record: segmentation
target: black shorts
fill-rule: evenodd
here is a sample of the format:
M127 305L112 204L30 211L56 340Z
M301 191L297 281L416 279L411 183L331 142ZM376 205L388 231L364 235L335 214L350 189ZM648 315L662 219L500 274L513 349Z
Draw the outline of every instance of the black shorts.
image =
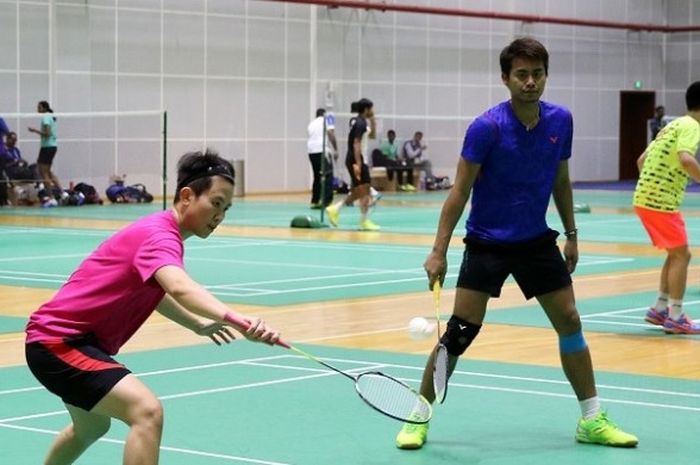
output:
M114 360L95 344L94 336L89 335L75 338L27 343L25 347L27 363L31 371L40 383L46 387L49 391L58 396L66 403L89 411L123 378L132 372Z
M57 147L41 147L40 150L38 159L37 163L51 166L57 151Z
M365 184L369 184L371 179L368 165L363 162L361 166L360 175L359 179L356 176L353 167L356 164L354 159L346 158L346 166L348 170L351 180L351 187L356 187Z
M572 280L556 241L558 235L556 231L551 230L534 240L516 244L506 244L483 241L469 237L464 239L466 246L457 284L457 287L465 288L487 293L494 297L500 297L502 285L511 273L527 300L528 299L564 288L572 284Z

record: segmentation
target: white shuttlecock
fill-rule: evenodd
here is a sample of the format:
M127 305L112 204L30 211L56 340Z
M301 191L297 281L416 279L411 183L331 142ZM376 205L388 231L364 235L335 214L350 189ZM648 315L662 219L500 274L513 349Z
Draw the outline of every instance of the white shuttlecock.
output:
M416 340L421 340L427 338L433 334L436 328L436 324L427 320L426 318L420 317L416 317L411 319L409 323L408 329L411 339Z

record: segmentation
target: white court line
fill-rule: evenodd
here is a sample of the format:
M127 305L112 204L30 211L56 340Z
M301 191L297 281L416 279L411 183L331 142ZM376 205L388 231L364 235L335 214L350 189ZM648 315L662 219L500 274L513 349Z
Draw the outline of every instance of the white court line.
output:
M628 218L610 219L602 219L598 221L596 220L591 221L589 220L577 221L577 226L598 225L602 225L616 223L633 223L637 224L640 222L636 216L632 217L632 216Z
M54 279L36 278L32 278L24 276L18 276L4 275L0 273L0 279L6 279L12 281L17 281L24 282L22 281L39 282L57 283L61 284L65 282L65 279Z
M340 375L331 371L323 371L319 374L317 369L271 365L263 366L284 369L289 369L315 372L311 375L300 376L269 381L204 390L188 392L159 397L160 400L166 400L198 396L258 387ZM487 391L493 391L561 398L575 398L574 394L548 392L546 391L459 383L451 382L449 386ZM700 412L700 407L695 407L660 403L607 398L601 396L601 401L612 403L687 411ZM66 410L56 411L10 418L0 419L0 427L12 422L67 414ZM610 388L625 391L631 391L662 394L668 396L676 394L686 397L700 397L700 396L688 393L675 393L671 391L646 390L616 386ZM512 377L505 375L496 375L495 377L508 379L513 378L520 380L535 381L541 381L534 378ZM420 379L396 377L405 382L420 383ZM569 384L565 381L550 380L543 380L552 384ZM369 369L375 369L375 367L359 367L349 371L361 371ZM396 367L400 365L383 364L379 366L390 367ZM404 367L414 370L423 370L419 367ZM604 385L598 385L599 388L608 387ZM340 359L324 359L337 361ZM486 374L472 373L478 375ZM456 371L455 374L461 373Z
M482 372L455 370L452 374L474 377L490 378L511 381L520 381L545 384L570 385L570 383L566 380L549 379L545 378L495 374ZM679 391L663 390L603 384L597 384L597 387L606 389L632 392L694 398L700 399L700 394ZM376 362L368 360L363 360L340 358L323 357L322 360L337 363L360 364L366 364L375 363L384 368L389 368L404 369L416 371L423 371L425 367L389 363L385 362ZM285 357L301 359L305 360L305 357L291 354L279 357L280 359ZM273 365L282 368L289 368L281 365Z
M632 327L647 328L649 329L653 327L648 323L627 323L618 321L614 321L608 320L609 321L602 320L584 319L585 323L592 323L605 325L616 326L625 326Z
M156 376L166 374L224 367L239 364L255 364L262 361L281 360L289 358L306 360L305 357L289 354L276 355L215 363L174 368L138 373L134 374L139 377ZM514 381L521 381L545 384L569 385L568 381L534 377L528 377L459 370L455 370L453 374L474 377L490 378ZM700 398L700 394L677 391L660 390L603 384L598 384L597 387L605 389L683 397ZM363 365L371 364L383 367L412 370L424 370L420 367L367 360L361 360L344 358L322 357L322 360L330 362ZM20 388L0 391L0 395L19 393L45 389L39 385L34 387ZM371 332L366 332L361 334L376 334L395 330L379 330ZM279 368L298 369L299 367L272 365ZM306 343L324 339L305 340ZM347 371L355 371L362 368L355 368ZM308 371L315 370L301 367Z
M574 394L555 393L532 390L528 390L477 385L454 383L449 383L449 387L458 387L482 390L504 392L519 394L525 394L549 397L555 397L571 399L577 399ZM645 407L669 409L696 412L700 412L700 407L693 407L676 405L659 403L613 399L610 398L600 397L601 402L617 404L635 405ZM401 379L404 381L421 382L417 379L413 380Z
M21 271L13 270L0 270L0 273L13 275L17 275L19 277L26 275L27 276L36 276L49 277L66 278L69 276L66 274L44 273L38 272Z
M240 364L246 364L252 362L289 358L290 354L282 354L280 355L269 356L215 363L196 365L174 368L151 371L148 372L134 373L135 376L140 377L159 376L159 375L192 371L204 370L205 369L225 367ZM0 391L0 395L18 393L45 389L41 386L35 386L37 387L20 388Z
M232 248L238 248L252 246L277 246L284 245L288 244L288 241L249 241L245 242L241 241L242 242L227 243L221 242L212 244L190 245L187 248L188 251L195 250L207 250L211 249Z
M240 462L251 463L261 465L292 465L289 463L263 460L231 455L207 452L191 449L179 448L161 445L160 450L162 451L175 452L190 455L215 458L236 462ZM5 428L44 434L59 435L60 431L6 424L0 424L0 427ZM126 441L108 438L101 438L97 441L101 442L124 445Z
M340 265L322 265L301 263L295 262L296 263L273 261L247 260L243 259L210 258L199 257L187 257L187 261L202 261L218 263L224 263L248 265L267 266L273 266L279 268L283 267L308 269L310 268L326 270L328 269L337 270L375 271L381 271L382 269L378 268L356 267Z
M425 275L420 277L389 280L364 282L358 283L351 283L339 285L319 286L282 290L261 290L257 293L243 294L232 292L227 292L215 291L216 296L217 295L243 297L260 296L275 295L290 294L302 292L335 289L351 288L367 286L367 287L416 281L425 281L426 279Z
M235 290L242 286L253 285L274 284L294 282L316 281L321 280L326 281L334 279L338 279L352 277L388 274L410 274L419 273L424 276L425 272L422 270L424 269L417 268L413 269L378 270L369 270L356 273L350 273L329 275L300 278L294 278L273 280L252 282L247 283L218 285L206 286L209 289L216 289Z
M60 235L79 236L83 237L87 236L100 237L106 237L113 232L110 230L93 230L87 229L83 230L77 229L59 229L45 228L47 229L28 228L24 229L20 228L14 230L0 227L0 231L4 234L43 234Z
M325 377L337 375L337 373L330 371L325 372L276 380L221 387L203 390L185 392L181 393L162 396L157 397L161 400L166 400L183 398L199 396L259 387L265 386ZM67 410L63 409L49 412L0 419L0 425L17 421L29 420L51 416L65 415L68 414Z
M595 313L591 314L581 315L582 318L598 317L601 316L603 317L615 315L623 313L630 313L634 312L645 311L649 309L649 305L644 307L629 308L618 310L610 311ZM691 300L683 303L684 307L685 306L700 304L700 300Z
M624 258L602 257L598 258L588 257L590 258L589 262L584 259L584 261L579 261L578 266L588 266L605 264L622 263L627 263L636 261L634 258Z
M46 255L32 256L8 257L0 258L0 262L13 262L17 261L22 262L32 260L46 260L66 258L82 258L86 257L88 253L77 253L75 254Z

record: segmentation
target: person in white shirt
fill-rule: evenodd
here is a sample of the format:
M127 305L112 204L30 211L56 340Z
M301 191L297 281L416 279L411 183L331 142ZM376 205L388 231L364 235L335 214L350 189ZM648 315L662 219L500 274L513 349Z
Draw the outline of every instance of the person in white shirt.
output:
M307 130L308 134L307 147L309 159L313 172L313 182L312 189L311 208L315 209L319 209L330 205L333 199L333 177L332 162L330 158L331 154L337 160L337 143L334 128L334 119L332 115L326 115L326 109L319 108L316 112L316 118L309 123ZM324 132L324 119L325 121L325 135ZM325 140L325 150L324 147L324 138Z
M416 131L412 139L405 142L403 146L403 161L405 165L412 168L415 167L425 172L425 179L430 180L434 178L431 162L423 156L427 146L422 143L423 133L419 131ZM420 187L424 189L425 185Z

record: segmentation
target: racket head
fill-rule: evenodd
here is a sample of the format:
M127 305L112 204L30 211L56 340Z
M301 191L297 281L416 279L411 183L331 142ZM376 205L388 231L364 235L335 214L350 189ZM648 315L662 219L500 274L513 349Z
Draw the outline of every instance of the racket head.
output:
M444 344L438 343L435 353L433 371L433 385L435 396L435 400L442 405L446 397L448 384L448 368L449 358L447 350Z
M440 302L441 286L439 278L433 285L432 291L434 303L437 328L436 334L437 336L437 344L434 358L433 371L433 386L435 395L435 399L438 403L442 404L446 398L448 381L448 367L449 359L446 347L441 341L440 318Z
M420 393L402 381L380 372L371 371L362 373L355 379L355 389L362 400L375 410L389 417L403 422L417 424L424 424L429 422L432 416L432 406Z

